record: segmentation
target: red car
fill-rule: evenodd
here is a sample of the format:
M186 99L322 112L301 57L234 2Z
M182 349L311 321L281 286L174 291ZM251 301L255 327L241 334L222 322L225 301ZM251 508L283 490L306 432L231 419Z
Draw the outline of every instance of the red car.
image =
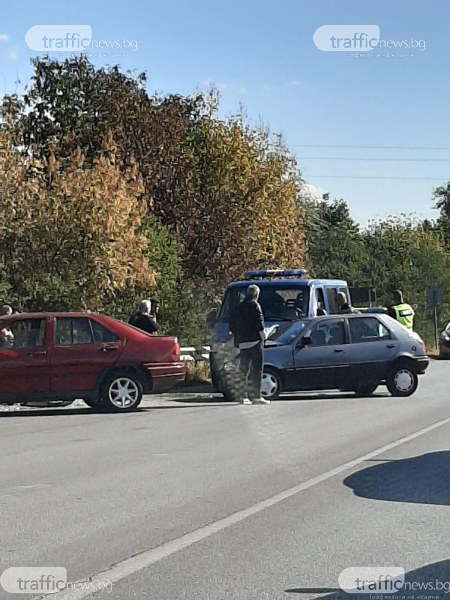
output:
M23 404L40 402L84 400L89 406L108 411L125 412L135 410L141 401L143 393L166 391L185 379L185 365L180 360L180 349L177 338L152 336L113 318L104 315L80 313L24 313L0 318L0 403L19 403Z

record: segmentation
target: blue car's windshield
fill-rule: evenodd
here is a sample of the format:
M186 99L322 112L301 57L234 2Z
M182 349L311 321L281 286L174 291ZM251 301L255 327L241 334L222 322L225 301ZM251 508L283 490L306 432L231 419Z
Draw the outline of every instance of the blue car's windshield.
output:
M269 286L261 286L261 291L259 300L266 321L290 321L301 318L308 315L309 298L310 289L307 285L281 284L274 283ZM229 322L231 314L234 308L244 299L247 287L232 287L227 290L219 315L219 321L225 322Z
M275 341L280 345L287 345L292 344L299 334L309 325L310 321L305 319L306 320L297 321L290 327L286 330L278 337L271 338Z

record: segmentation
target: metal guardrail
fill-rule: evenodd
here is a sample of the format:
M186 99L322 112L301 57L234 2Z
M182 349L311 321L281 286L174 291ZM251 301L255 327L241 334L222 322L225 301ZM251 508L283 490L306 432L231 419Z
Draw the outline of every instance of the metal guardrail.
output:
M182 361L186 362L190 362L209 361L210 350L210 346L206 346L196 347L191 346L189 347L180 347L180 357Z

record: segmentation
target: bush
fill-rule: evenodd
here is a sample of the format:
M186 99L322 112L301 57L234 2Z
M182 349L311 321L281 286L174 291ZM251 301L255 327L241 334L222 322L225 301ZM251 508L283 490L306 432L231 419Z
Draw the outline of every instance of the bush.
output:
M206 361L200 361L196 362L186 362L186 383L208 383L210 380L210 374L209 363Z

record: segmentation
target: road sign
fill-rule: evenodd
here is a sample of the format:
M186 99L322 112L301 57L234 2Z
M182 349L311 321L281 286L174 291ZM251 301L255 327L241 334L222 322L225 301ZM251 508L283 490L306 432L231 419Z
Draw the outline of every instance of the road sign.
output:
M442 288L435 287L428 289L428 306L434 308L439 306L442 304L443 294Z
M350 289L350 293L353 306L354 305L368 304L371 306L376 300L376 294L374 289L369 287L354 287Z

